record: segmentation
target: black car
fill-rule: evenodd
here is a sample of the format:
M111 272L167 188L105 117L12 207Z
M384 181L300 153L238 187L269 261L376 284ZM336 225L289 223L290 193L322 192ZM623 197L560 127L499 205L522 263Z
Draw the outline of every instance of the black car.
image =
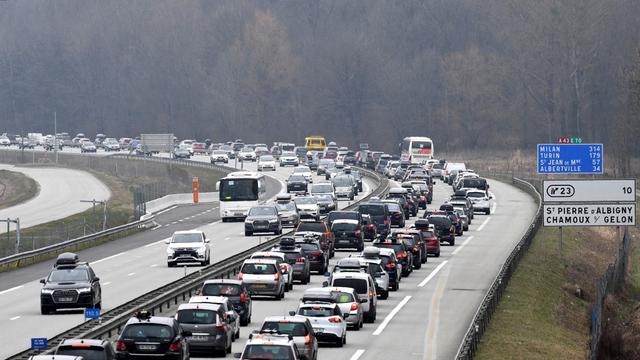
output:
M175 318L171 317L159 317L151 316L151 313L147 311L140 311L132 318L128 320L118 338L116 344L116 354L118 359L136 359L141 357L156 358L160 358L174 360L185 360L189 359L189 343L188 339L192 334L188 331L184 331Z
M405 196L401 194L394 194L390 193L387 197L388 200L392 200L397 201L404 215L404 219L407 220L409 219L413 212L412 207L411 207L409 202Z
M64 339L57 347L55 354L58 356L80 356L84 359L108 360L112 360L116 359L116 353L110 341L97 339Z
M364 249L364 242L362 230L362 226L358 220L339 219L332 222L331 231L333 232L335 240L335 248L353 248L360 252Z
M423 245L417 235L413 234L400 230L401 231L391 234L391 239L396 241L400 240L404 243L406 247L408 252L412 254L413 258L412 260L414 269L420 269L422 264L426 258L426 252Z
M436 215L430 215L426 217L429 223L434 225L435 231L438 238L441 243L446 242L451 246L455 245L455 227L452 222L450 218L445 214L438 214Z
M402 276L407 277L413 270L413 257L408 249L406 244L402 241L398 241L398 239L388 239L388 240L376 242L375 241L373 245L380 248L384 248L393 249L396 256L397 260L402 266Z
M281 239L279 245L273 247L271 251L280 252L284 253L286 261L292 266L292 270L293 280L299 281L303 284L307 284L310 280L311 265L307 253L303 250L301 246L296 245L295 239L287 237Z
M397 199L389 199L387 200L383 200L383 202L387 207L390 214L390 220L391 226L395 226L401 228L405 228L405 219L406 215L399 203Z
M227 279L214 279L205 281L199 293L202 296L223 296L229 298L235 310L240 316L240 325L245 326L251 322L252 308L252 300L247 287L241 280Z
M317 237L312 237L308 236L306 237L298 237L295 241L296 245L301 247L308 259L310 264L310 271L314 271L319 274L323 274L327 271L329 263L329 257L327 253L322 250L320 243Z
M306 195L308 191L308 182L304 175L297 175L293 174L286 180L287 184L287 193L304 194Z
M371 220L375 223L377 230L383 240L389 233L390 227L390 216L386 204L379 202L367 202L369 203L360 204L358 207L358 212L362 214L366 214L370 216Z
M88 263L78 261L78 255L73 253L64 253L59 255L53 268L47 277L39 281L44 285L41 291L41 314L47 314L58 309L75 308L101 308L101 287L98 278Z
M344 156L343 161L345 165L355 165L356 163L356 155L354 151L348 151L346 155Z
M251 236L257 232L272 232L276 235L282 234L282 225L277 208L273 205L259 205L253 207L250 209L244 222L245 236Z
M324 214L334 210L337 208L336 203L336 201L331 194L317 194L313 196L317 199L317 202L320 210L320 214Z
M342 219L355 220L362 224L362 214L356 211L349 211L343 210L345 211L331 211L327 216L327 220L326 218L327 224L330 228L331 227L334 221L338 219Z

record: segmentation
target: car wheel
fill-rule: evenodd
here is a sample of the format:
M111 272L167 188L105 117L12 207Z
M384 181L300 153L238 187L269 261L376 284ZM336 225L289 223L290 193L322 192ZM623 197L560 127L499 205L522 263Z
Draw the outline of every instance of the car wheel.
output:
M248 319L248 318L243 319L242 316L240 320L240 325L243 326L247 326L249 322Z
M384 290L381 295L381 299L386 300L388 298L389 294L388 290Z
M95 309L101 309L101 301L98 301L94 306Z
M249 231L245 231L245 236L253 236L253 232Z
M168 262L167 265L169 268L172 267L176 266L175 265L175 263Z
M293 290L293 287L294 285L292 281L288 286L289 290Z
M338 347L343 347L345 341L344 338L345 337L338 339L335 341L335 345Z
M456 245L455 244L455 239L451 239L453 240L449 241L449 245L452 246Z
M487 209L485 212L486 215L490 215L491 212L490 209Z
M422 265L422 262L420 261L418 261L413 264L413 268L418 269L420 269Z
M239 327L235 335L235 339L239 339L240 335L240 330Z
M225 348L225 353L224 355L226 358L226 354L230 354L232 350L232 346L231 344L227 344L229 345Z
M41 313L42 315L46 315L50 314L52 310L48 307L46 306L42 306L41 304Z

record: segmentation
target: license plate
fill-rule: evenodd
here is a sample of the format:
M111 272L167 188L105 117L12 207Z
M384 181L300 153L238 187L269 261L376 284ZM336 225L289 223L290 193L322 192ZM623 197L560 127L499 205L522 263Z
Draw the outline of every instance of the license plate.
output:
M72 302L73 300L73 298L69 297L62 297L64 298L59 298L59 302Z
M138 345L138 347L139 350L148 351L152 351L156 350L157 346L155 345L143 344Z
M314 332L317 333L323 333L324 331L324 329L322 328L313 328Z
M269 228L266 226L255 226L255 229L258 230L265 230Z
M240 212L237 212L233 214L236 216L244 216L244 214Z
M340 239L339 242L342 243L348 243L351 241L348 239Z
M207 337L205 336L193 336L188 338L190 339L188 340L195 341L206 341L207 339Z
M251 287L255 288L266 288L266 285L264 284L256 284Z

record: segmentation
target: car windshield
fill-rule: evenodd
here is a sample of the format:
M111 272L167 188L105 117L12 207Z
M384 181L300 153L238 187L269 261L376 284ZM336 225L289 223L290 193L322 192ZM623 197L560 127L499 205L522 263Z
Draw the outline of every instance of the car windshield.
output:
M126 326L121 337L125 339L144 340L164 340L169 341L173 339L173 333L171 327L166 325L161 324L147 323L141 323L137 324L133 324Z
M216 323L216 314L214 311L202 309L185 309L183 310L179 310L177 314L177 319L179 323L184 324L212 324Z
M324 224L320 222L301 222L297 229L297 231L304 232L304 231L313 232L324 232L325 230Z
M467 192L467 197L478 198L482 198L486 197L486 194L482 192Z
M107 354L103 347L95 346L82 347L62 346L57 347L56 356L73 356L82 357L83 360L108 360Z
M225 180L221 180L220 185L220 201L253 201L258 199L258 181L255 179L227 179Z
M286 157L294 157L296 156L295 153L286 151L284 152L283 152L281 156Z
M485 189L486 185L486 180L481 178L465 178L467 179L463 179L462 184L463 187L470 188L474 188Z
M336 187L348 187L353 185L353 184L350 178L344 177L337 177L331 180Z
M334 310L330 308L327 308L319 306L314 306L312 307L303 307L299 309L298 314L303 316L312 317L326 317L333 316L334 314Z
M226 155L227 153L226 151L220 150L216 150L212 152L212 154L217 155Z
M255 275L270 274L274 274L277 272L276 268L274 264L256 263L245 263L240 271L244 274L251 274Z
M333 200L330 194L316 194L314 197L320 202L333 202Z
M332 286L341 287L347 287L352 288L359 294L365 294L368 292L367 285L367 280L363 279L347 278L335 278L333 281Z
M317 204L317 200L315 198L311 197L297 197L293 199L296 204L302 205L306 205Z
M250 209L248 215L251 216L264 216L277 215L277 211L275 207L267 206L269 207L254 207Z
M189 243L202 242L203 240L201 234L195 233L191 234L174 234L173 238L172 243Z
M338 219L345 219L358 220L358 213L349 211L350 212L339 212L333 211L335 212L330 212L328 216L328 222L332 222Z
M304 176L300 175L291 175L288 180L290 182L306 182L306 178Z
M451 221L449 218L441 216L432 216L428 218L429 223L433 224L440 227L447 227L447 228L451 226Z
M88 281L88 273L86 269L79 269L62 269L54 270L50 273L49 278L49 282L71 282Z
M260 161L274 161L274 157L270 155L264 155L260 157Z
M380 244L375 244L376 247L382 248L386 248L394 250L394 253L398 254L399 253L405 250L402 244L392 243L378 243Z
M244 350L241 356L242 359L251 360L287 360L294 359L294 355L290 346L270 344L264 345L247 345Z
M358 209L360 213L367 214L374 216L376 216L385 215L384 206L385 205L363 204L365 205L360 205Z
M239 295L242 291L241 286L236 284L204 284L202 291L202 296L230 296Z
M300 245L303 250L308 251L312 251L319 250L320 248L319 244L314 242L300 242L302 243L297 243L297 245Z
M335 232L342 231L356 231L358 228L357 224L347 223L338 223L334 222L332 226L332 230Z
M308 335L308 330L303 323L299 322L283 321L265 321L262 326L260 332L271 331L276 331L280 334L285 334L293 336L304 336Z
M435 163L437 164L434 164L432 168L435 169L440 169L440 170L444 168L444 164L440 163Z
M310 173L310 169L307 167L298 167L294 169L294 173Z
M401 212L400 206L396 203L385 203L385 204L390 212Z
M332 193L334 189L332 184L316 184L312 186L312 188L311 192L314 193Z
M275 204L278 210L281 211L295 211L296 208L295 203L291 202L287 202L285 203L277 203Z

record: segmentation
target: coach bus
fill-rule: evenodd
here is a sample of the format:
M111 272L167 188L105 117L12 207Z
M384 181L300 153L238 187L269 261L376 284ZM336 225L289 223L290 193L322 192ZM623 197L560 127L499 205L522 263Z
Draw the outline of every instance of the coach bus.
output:
M266 184L264 175L254 172L240 171L231 173L219 181L218 186L220 205L220 216L224 223L232 219L242 219L246 217L249 209L253 206L266 202Z
M428 160L433 158L434 154L434 148L433 141L427 137L405 137L400 145L401 149L401 159L416 164L420 164L424 163Z

